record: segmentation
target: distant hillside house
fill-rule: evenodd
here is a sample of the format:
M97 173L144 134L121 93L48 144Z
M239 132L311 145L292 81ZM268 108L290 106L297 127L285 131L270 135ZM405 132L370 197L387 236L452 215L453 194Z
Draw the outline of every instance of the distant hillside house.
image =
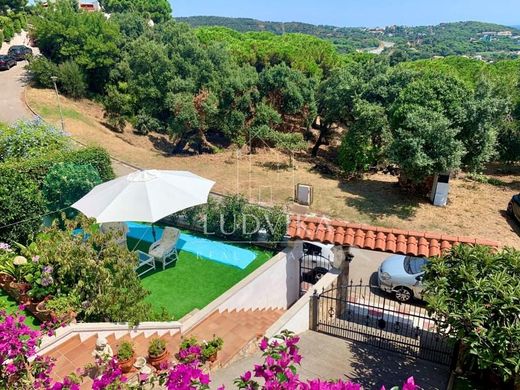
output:
M500 36L511 37L512 35L512 31L501 31L496 35Z
M89 1L77 0L78 6L81 9L90 12L100 11L102 9L101 8L98 1L96 0ZM47 2L42 3L42 7L47 7L49 3L53 3L56 1L54 0L50 0Z
M96 0L90 1L86 1L78 0L78 5L80 9L90 12L100 11L102 9L101 8L98 1Z

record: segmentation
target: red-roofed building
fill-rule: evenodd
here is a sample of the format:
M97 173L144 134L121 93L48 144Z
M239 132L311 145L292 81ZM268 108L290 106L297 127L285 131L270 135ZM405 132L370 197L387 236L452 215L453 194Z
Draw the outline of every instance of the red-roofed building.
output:
M438 256L444 251L457 244L475 244L491 246L496 248L500 246L499 242L468 237L386 228L316 217L291 215L287 234L292 239L321 242L325 244L346 245L365 249L406 255L431 257Z

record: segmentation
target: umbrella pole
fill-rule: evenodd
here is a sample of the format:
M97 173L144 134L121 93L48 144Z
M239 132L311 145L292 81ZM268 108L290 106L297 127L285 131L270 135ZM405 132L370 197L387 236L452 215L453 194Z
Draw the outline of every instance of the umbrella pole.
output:
M152 228L153 242L156 242L156 235L155 226L153 222L152 224Z

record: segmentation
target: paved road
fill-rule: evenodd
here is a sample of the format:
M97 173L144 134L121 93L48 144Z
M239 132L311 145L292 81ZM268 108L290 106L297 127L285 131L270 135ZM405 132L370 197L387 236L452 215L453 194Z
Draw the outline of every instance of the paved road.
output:
M336 379L348 380L362 385L366 389L380 389L383 384L389 388L395 385L401 385L408 377L413 376L422 389L437 390L446 388L449 372L448 368L425 361L370 347L361 343L353 343L337 338L319 333L308 331L301 335L301 339L299 344L303 358L301 366L298 371L302 379L320 378L325 380ZM233 387L233 380L262 361L262 355L258 352L252 356L237 361L225 368L217 370L212 374L211 388L215 389L222 384L229 388Z
M29 119L34 116L26 107L23 101L24 84L25 74L24 66L26 65L26 61L20 61L16 67L12 68L8 71L0 71L0 122L12 123L20 119ZM10 44L3 44L0 50L0 54L6 54L9 47L12 45L27 44L26 33L22 32L14 37Z

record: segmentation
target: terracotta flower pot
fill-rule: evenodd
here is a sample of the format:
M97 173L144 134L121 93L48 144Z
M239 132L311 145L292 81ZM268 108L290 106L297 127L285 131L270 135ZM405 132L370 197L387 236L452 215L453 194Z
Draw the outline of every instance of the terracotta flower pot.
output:
M2 272L0 272L0 287L3 287L14 281L14 277L12 275Z
M161 370L161 366L165 363L166 363L169 357L169 353L166 349L161 355L157 356L148 356L148 360L149 364L153 366L156 370Z
M51 311L45 307L46 300L43 301L38 303L35 308L36 313L35 314L38 318L39 319L44 322L49 321L51 317Z
M218 352L217 352L213 353L213 354L209 356L207 360L211 363L214 363L217 359Z
M130 359L123 361L120 360L119 363L118 363L123 373L129 373L133 368L133 366L136 360L136 357L134 356L133 355Z
M30 286L26 283L19 283L13 280L9 284L8 291L13 298L18 301L22 301L22 295L23 297L23 301L27 300L26 292L29 290Z

